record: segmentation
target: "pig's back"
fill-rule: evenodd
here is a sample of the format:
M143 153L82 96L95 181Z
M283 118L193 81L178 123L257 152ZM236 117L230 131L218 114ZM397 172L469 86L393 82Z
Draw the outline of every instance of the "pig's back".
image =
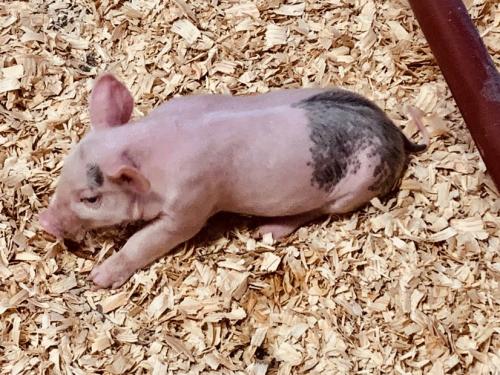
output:
M317 92L296 91L293 98L285 91L282 96L278 93L266 102L253 100L232 106L231 110L213 110L203 115L193 128L199 138L203 161L213 166L218 166L218 172L221 177L219 209L256 215L269 216L291 215L319 209L347 196L366 195L367 199L374 194L387 192L401 174L406 155L404 151L402 134L377 106L366 99L349 92L335 89Z
M214 112L222 113L237 112L275 107L286 105L294 103L319 93L327 91L327 89L317 88L295 88L293 89L287 89L275 90L262 94L242 95L236 96L221 94L198 94L179 97L175 97L153 111L150 116L166 117L179 116L183 119L198 119ZM190 122L189 126L194 125Z

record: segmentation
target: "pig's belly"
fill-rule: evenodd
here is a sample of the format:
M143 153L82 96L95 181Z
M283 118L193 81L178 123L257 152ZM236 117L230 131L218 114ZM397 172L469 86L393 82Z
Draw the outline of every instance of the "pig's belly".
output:
M268 173L249 174L247 178L242 178L235 182L235 186L239 186L246 185L242 188L234 189L232 193L227 199L223 198L221 205L222 210L244 214L260 216L282 216L293 215L320 209L328 202L328 195L309 184L309 179L276 178ZM251 177L255 177L253 181L249 181Z
M277 113L272 119L266 118L260 122L255 118L238 124L241 140L233 143L233 148L230 153L229 170L225 177L226 185L221 198L220 206L223 210L259 216L277 216L292 215L318 209L326 204L331 197L328 192L320 189L312 184L312 165L310 131L307 120L301 111L289 109L286 114L281 117Z

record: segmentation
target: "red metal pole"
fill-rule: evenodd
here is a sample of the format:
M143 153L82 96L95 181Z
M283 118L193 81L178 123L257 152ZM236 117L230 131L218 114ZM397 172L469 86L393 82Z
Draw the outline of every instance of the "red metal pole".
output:
M462 1L458 0L409 0L410 4L451 91L468 128L484 162L498 190L500 191L500 76L490 56Z

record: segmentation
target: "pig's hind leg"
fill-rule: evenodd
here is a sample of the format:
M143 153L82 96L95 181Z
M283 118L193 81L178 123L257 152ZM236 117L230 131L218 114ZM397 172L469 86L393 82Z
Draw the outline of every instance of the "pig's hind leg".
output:
M321 212L314 211L301 214L291 216L277 217L269 219L269 222L260 226L256 230L256 236L262 236L267 233L272 233L273 239L278 240L283 238L287 236L293 232L302 225L307 223L321 216Z
M373 148L369 148L359 151L344 176L333 189L327 202L321 211L327 214L345 214L353 211L363 206L376 196L381 196L386 194L391 190L400 174L403 163L404 154L400 152L395 152L394 160L389 163L379 154L381 152Z
M203 226L207 220L203 219L190 217L174 217L165 215L159 218L141 230L137 232L130 238L122 249L108 258L102 263L94 267L89 276L97 288L118 288L123 284L138 270L146 266L167 253L178 245L194 236Z
M374 178L360 178L358 185L354 183L350 184L347 184L348 188L342 188L343 191L349 190L342 195L334 194L332 198L321 210L324 214L346 214L354 211L360 208L366 204L372 199L380 194L380 191L376 190L372 190L371 186L373 186ZM354 189L350 187L354 185Z

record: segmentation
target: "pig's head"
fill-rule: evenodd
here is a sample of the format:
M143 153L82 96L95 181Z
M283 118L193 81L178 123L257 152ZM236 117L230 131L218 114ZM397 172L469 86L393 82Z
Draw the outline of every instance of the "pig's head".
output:
M109 157L110 150L114 150L113 137L113 128L126 124L130 119L133 107L133 99L126 87L110 74L104 74L97 79L90 98L90 115L92 130L74 148L65 160L55 193L51 200L48 209L41 213L40 222L45 230L56 237L78 239L87 230L142 219L142 201L150 190L150 183L140 170L125 153L113 158Z

